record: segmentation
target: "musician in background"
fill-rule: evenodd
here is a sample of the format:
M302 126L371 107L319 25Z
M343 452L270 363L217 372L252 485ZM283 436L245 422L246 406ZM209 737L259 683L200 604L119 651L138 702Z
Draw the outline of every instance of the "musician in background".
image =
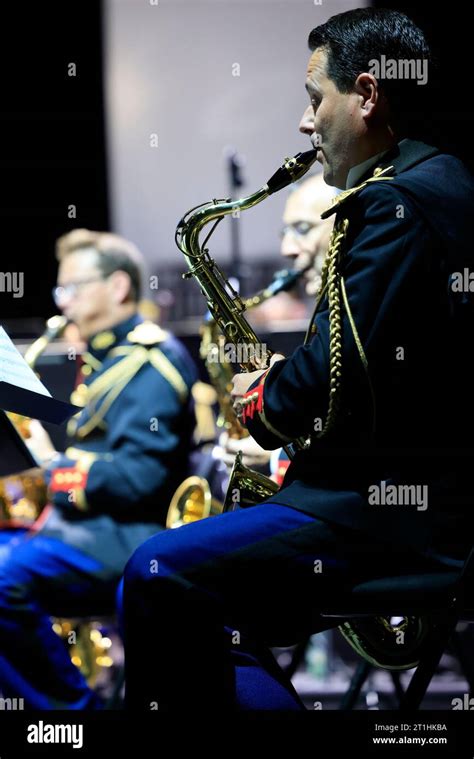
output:
M269 369L235 375L233 395L243 423L261 446L271 449L300 440L280 491L259 504L159 534L136 551L125 570L127 704L133 709L183 712L183 708L207 711L302 709L293 688L270 655L268 646L289 645L331 625L319 615L327 608L350 599L354 585L372 579L416 574L422 579L446 566L460 569L472 545L473 378L470 351L474 321L473 294L451 284L471 263L474 179L461 160L420 139L434 107L423 88L427 79L387 78L372 65L381 61L417 61L434 76L425 35L408 17L395 11L368 7L336 15L309 34L310 56L304 82L310 99L299 126L317 150L326 183L343 190L331 211L337 215L329 253L328 287L318 299L305 342L288 357L273 355ZM142 629L153 630L154 654L141 666ZM148 569L154 560L161 569L153 576ZM272 122L263 125L271 135Z
M284 258L292 261L295 269L306 269L304 274L306 295L313 297L317 294L321 281L321 273L333 225L333 219L321 219L321 215L330 205L336 194L335 190L324 182L322 172L301 181L290 191L285 207L283 217L283 227L281 233L281 254Z
M81 360L78 382L71 400L83 409L70 422L71 445L64 454L54 454L42 428L36 436L33 425L34 450L50 461L47 472L52 505L41 514L36 532L17 542L0 564L0 692L23 698L29 708L87 709L101 706L51 626L50 615L72 617L114 612L116 586L128 558L143 541L163 527L171 496L186 472L195 422L190 390L197 373L190 357L181 342L152 322L145 322L137 311L142 286L143 258L134 244L116 235L77 229L57 240L58 280L53 294L57 307L76 325L87 346Z
M305 294L312 299L318 290L321 279L321 272L333 224L333 219L321 219L321 213L328 208L337 193L324 182L321 172L291 186L284 209L280 251L285 260L292 263L292 268L304 271ZM276 322L304 319L310 317L306 305L299 297L296 289L282 292L265 302L256 309L247 313L248 320L256 328L261 328Z

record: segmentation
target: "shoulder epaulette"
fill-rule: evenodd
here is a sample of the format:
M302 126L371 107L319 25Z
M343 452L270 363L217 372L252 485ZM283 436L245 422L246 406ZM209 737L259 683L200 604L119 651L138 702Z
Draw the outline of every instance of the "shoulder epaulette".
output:
M156 324L150 321L144 321L136 326L132 331L127 334L127 338L131 343L143 345L147 346L154 345L164 342L170 334Z
M363 189L369 184L380 181L385 181L393 179L393 176L387 176L388 172L395 170L393 166L389 166L384 169L375 169L374 175L355 187L344 191L337 195L334 199L331 207L322 213L321 214L321 219L326 219L334 213L338 211L341 205Z

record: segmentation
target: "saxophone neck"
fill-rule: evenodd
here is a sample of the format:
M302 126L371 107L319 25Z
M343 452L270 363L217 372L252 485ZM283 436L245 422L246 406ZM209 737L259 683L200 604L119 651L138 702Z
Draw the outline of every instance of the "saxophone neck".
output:
M243 211L255 206L272 194L280 190L304 176L316 159L317 150L312 150L297 154L291 158L286 158L281 166L263 186L249 196L233 201L229 198L225 199L213 200L191 209L179 222L176 231L176 242L181 251L185 254L188 264L193 265L196 259L196 252L199 251L204 254L198 241L200 231L204 226L212 221L220 221L224 216Z
M49 344L63 332L69 320L64 316L60 315L56 315L47 320L46 324L46 328L42 335L29 346L24 355L24 359L30 368L34 368L38 359L43 353Z

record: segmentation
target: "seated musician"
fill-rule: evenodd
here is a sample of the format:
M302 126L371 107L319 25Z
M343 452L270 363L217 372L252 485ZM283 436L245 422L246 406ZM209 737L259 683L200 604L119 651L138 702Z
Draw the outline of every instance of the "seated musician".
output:
M135 246L120 236L76 229L57 241L58 282L53 294L58 307L77 327L87 347L82 359L79 381L71 400L84 408L70 423L70 448L54 457L48 469L52 505L41 515L35 531L15 543L0 564L0 692L24 698L25 707L41 709L55 708L70 709L94 708L101 705L70 658L64 643L52 629L50 615L66 617L111 613L115 608L115 590L128 558L143 541L163 527L169 500L186 472L195 422L190 389L196 377L194 364L181 342L156 325L143 320L137 310L142 284L143 258ZM38 454L38 441L32 440Z
M311 32L306 85L310 101L299 126L317 148L326 183L343 190L334 203L335 220L318 307L310 323L307 341L289 357L273 356L269 370L235 375L233 394L243 422L263 448L271 449L309 438L309 446L298 445L280 491L262 503L154 536L138 549L126 567L124 584L127 702L129 709L182 711L183 703L195 710L302 709L299 698L271 657L268 646L292 644L329 625L319 615L329 601L349 595L354 584L372 578L427 572L446 566L460 566L472 543L472 415L469 347L474 323L471 294L459 291L457 275L472 263L471 219L473 214L474 180L461 160L419 139L420 120L428 123L424 88L411 79L376 76L372 61L407 59L431 67L430 53L423 33L404 15L391 10L364 8L337 15ZM142 629L153 630L153 656L141 667Z

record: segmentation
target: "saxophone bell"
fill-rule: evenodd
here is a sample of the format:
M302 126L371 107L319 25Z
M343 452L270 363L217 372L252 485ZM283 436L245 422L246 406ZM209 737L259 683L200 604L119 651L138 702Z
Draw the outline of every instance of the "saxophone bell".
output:
M244 508L255 505L272 496L279 490L279 486L272 480L268 477L244 465L242 459L242 451L239 451L236 457L232 471L229 478L229 484L224 502L223 512L233 511L239 508Z

